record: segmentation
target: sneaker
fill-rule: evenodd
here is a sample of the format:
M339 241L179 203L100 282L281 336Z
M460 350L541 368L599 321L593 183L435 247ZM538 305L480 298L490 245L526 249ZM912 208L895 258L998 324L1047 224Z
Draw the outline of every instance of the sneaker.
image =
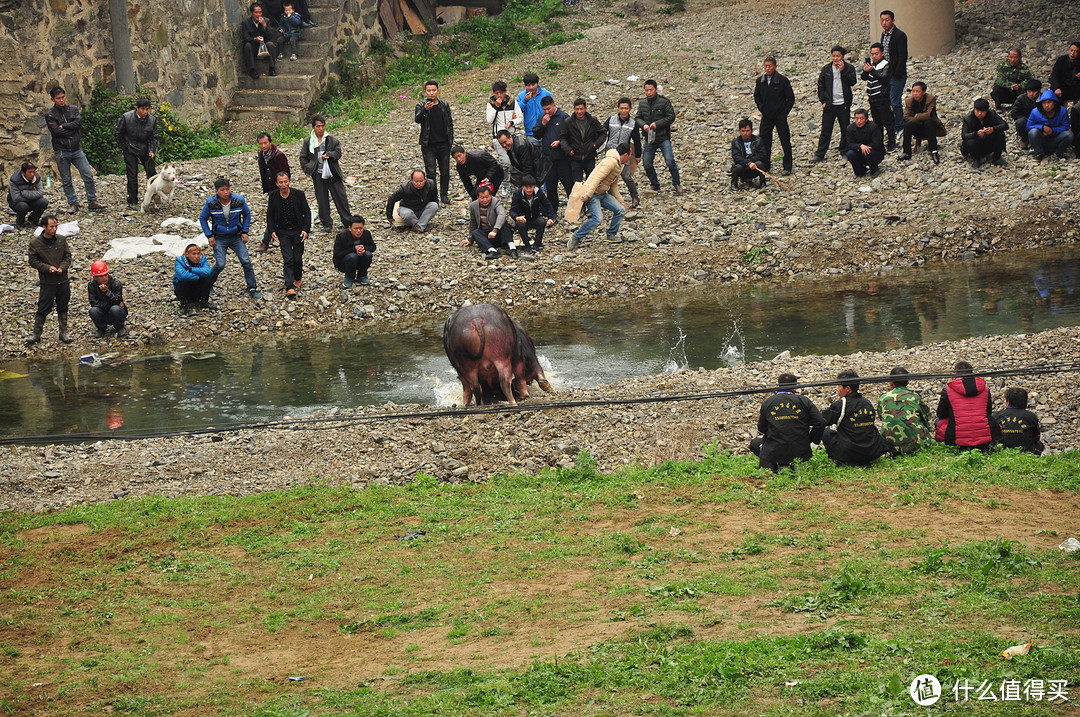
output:
M106 329L102 328L98 328L95 333L95 338L100 339L105 337L106 333Z
M940 155L937 149L931 152L932 161L933 159L934 164L940 164Z
M623 243L624 239L617 235L607 234L605 236L605 242L610 243L616 244Z
M366 276L359 278L359 283L364 286L369 286L372 284L371 283L370 279Z
M485 255L485 260L495 260L499 258L499 254L498 250L493 248L487 251Z
M295 61L297 60L297 56L296 54L292 54L289 59L291 61Z
M250 289L249 292L250 295L253 300L260 300L263 298L260 292L256 289Z
M105 211L107 206L96 200L89 203L88 208L91 211Z
M277 56L277 59L282 60L280 59L284 59L284 54L283 52L279 52Z
M285 292L286 299L287 298L295 300L297 296L296 289L292 288L288 288Z
M128 333L125 327L121 327L117 332L117 337L122 339L127 337Z
M737 191L739 187L738 186L738 180L734 179L732 179L730 183L729 189L732 191Z
M879 165L875 165L870 167L868 172L870 177L877 177L881 172Z
M897 150L897 146L894 141L894 143L889 144L886 149L886 152L889 153L896 152Z
M580 244L582 238L572 235L567 242L567 249L572 250L576 249Z
M906 161L904 162L911 160L912 156L910 153L904 152L898 157L898 161Z
M354 287L354 280L347 277L343 281L342 287L347 289Z
M193 316L197 315L197 309L193 306L189 305L186 310L186 315L189 316Z
M981 166L981 162L978 158L974 158L969 161L970 168L978 170Z
M1008 164L1004 157L998 157L992 160L992 165L1000 167L1004 167L1008 166Z

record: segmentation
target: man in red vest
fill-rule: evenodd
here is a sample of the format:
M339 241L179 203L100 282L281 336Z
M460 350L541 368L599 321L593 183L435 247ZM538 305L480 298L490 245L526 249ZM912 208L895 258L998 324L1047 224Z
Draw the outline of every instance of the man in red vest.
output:
M985 449L996 441L1001 441L1001 428L992 418L992 397L984 379L973 375L973 368L968 361L958 361L954 367L957 377L950 381L942 391L937 410L938 419L934 440L959 447Z

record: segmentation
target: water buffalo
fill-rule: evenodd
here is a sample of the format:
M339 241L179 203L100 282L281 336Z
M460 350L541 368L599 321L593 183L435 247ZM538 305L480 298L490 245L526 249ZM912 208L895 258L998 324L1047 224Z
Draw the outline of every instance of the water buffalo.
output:
M463 405L468 405L475 395L478 406L506 399L511 405L516 405L516 399L529 397L527 385L535 381L545 392L553 392L536 357L535 345L524 328L499 307L489 304L463 306L449 317L444 326L443 340L445 351L463 386Z

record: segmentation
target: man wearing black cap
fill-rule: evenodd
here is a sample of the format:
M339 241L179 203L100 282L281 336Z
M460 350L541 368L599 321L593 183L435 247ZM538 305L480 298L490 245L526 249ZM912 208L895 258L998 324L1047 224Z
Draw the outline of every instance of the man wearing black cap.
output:
M1007 162L1002 156L1006 146L1007 123L990 108L989 101L984 98L977 98L974 103L973 110L964 116L962 124L962 155L968 159L972 169L979 169L984 162L991 161L996 166L1006 166Z

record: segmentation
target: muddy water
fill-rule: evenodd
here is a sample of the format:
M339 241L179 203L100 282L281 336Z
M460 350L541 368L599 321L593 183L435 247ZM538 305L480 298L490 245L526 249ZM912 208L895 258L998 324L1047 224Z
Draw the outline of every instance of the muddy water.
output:
M593 307L568 304L545 316L514 313L529 328L550 379L557 386L590 385L702 366L709 368L772 357L786 349L795 354L838 354L912 346L965 337L1035 331L1080 323L1080 294L1075 289L1080 250L1075 248L988 258L948 267L893 272L882 277L817 281L785 286L713 286L666 295L656 294ZM330 335L300 339L282 337L207 353L179 351L155 356L118 354L89 365L76 357L52 361L7 363L0 374L0 436L23 436L77 432L106 433L225 425L300 416L320 408L361 406L388 402L445 405L460 399L460 387L441 348L441 318L403 333L358 336Z

